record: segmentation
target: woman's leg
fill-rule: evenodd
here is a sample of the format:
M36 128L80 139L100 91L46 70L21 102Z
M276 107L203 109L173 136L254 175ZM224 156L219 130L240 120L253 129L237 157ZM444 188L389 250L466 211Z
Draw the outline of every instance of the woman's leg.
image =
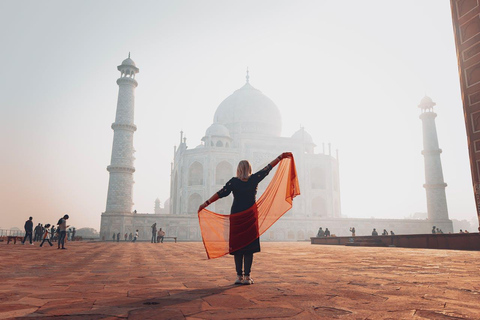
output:
M235 254L234 256L236 271L238 276L243 276L242 263L243 265L243 254Z
M249 276L251 271L251 267L253 262L253 253L249 253L244 255L244 270L245 276Z

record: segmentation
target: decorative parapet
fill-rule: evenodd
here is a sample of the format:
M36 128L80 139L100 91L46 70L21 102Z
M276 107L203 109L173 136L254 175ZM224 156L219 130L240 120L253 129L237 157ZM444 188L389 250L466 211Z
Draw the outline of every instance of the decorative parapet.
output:
M117 79L116 83L119 85L124 84L129 84L134 86L135 87L139 86L138 85L138 83L135 79L128 77L122 77L118 79Z
M125 130L135 132L137 129L136 125L132 124L116 123L112 123L111 128L114 130L118 129L121 130Z
M107 171L111 173L113 172L128 173L133 173L135 172L135 168L134 167L122 166L118 166L111 165L107 166Z
M442 153L442 149L437 149L435 150L425 150L421 151L421 154L424 155L433 155L440 154Z
M438 189L442 189L447 187L447 183L442 183L438 184L424 184L423 187L425 188Z

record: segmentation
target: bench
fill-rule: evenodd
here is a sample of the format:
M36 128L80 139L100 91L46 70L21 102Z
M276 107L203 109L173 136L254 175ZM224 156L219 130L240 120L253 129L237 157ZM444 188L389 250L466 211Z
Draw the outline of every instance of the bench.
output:
M11 243L9 242L13 240L14 244L16 244L17 240L21 242L23 241L23 237L19 236L7 236L7 244Z
M164 237L164 241L166 239L174 239L175 243L177 242L177 237Z

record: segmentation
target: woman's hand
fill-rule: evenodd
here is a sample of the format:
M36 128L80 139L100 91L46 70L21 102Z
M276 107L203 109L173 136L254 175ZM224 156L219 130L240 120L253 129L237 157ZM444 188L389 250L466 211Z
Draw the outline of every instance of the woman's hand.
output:
M280 157L281 159L288 158L293 158L293 154L290 152L285 152L281 154Z
M208 206L206 203L202 203L199 207L198 212L199 212Z

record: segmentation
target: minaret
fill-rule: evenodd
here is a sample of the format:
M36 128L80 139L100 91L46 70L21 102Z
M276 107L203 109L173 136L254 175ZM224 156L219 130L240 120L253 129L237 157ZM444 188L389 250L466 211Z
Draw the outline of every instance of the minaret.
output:
M110 174L108 191L106 209L104 215L113 214L132 214L133 201L132 196L133 187L134 159L133 135L137 128L134 123L134 101L135 89L138 84L135 79L135 75L139 70L130 56L122 62L122 64L116 68L121 72L121 76L117 81L119 88L115 122L111 126L114 132L111 163L106 169Z
M430 98L425 96L418 106L421 110L421 114L419 118L422 120L423 134L423 145L424 149L422 153L424 157L425 169L425 181L424 188L426 189L427 203L428 219L435 225L439 226L438 222L449 222L448 211L447 206L445 189L447 185L444 181L440 155L442 151L439 147L435 121L437 114L433 112L433 107L437 104ZM443 225L443 231L448 233L448 225L451 226L451 221L447 226Z

